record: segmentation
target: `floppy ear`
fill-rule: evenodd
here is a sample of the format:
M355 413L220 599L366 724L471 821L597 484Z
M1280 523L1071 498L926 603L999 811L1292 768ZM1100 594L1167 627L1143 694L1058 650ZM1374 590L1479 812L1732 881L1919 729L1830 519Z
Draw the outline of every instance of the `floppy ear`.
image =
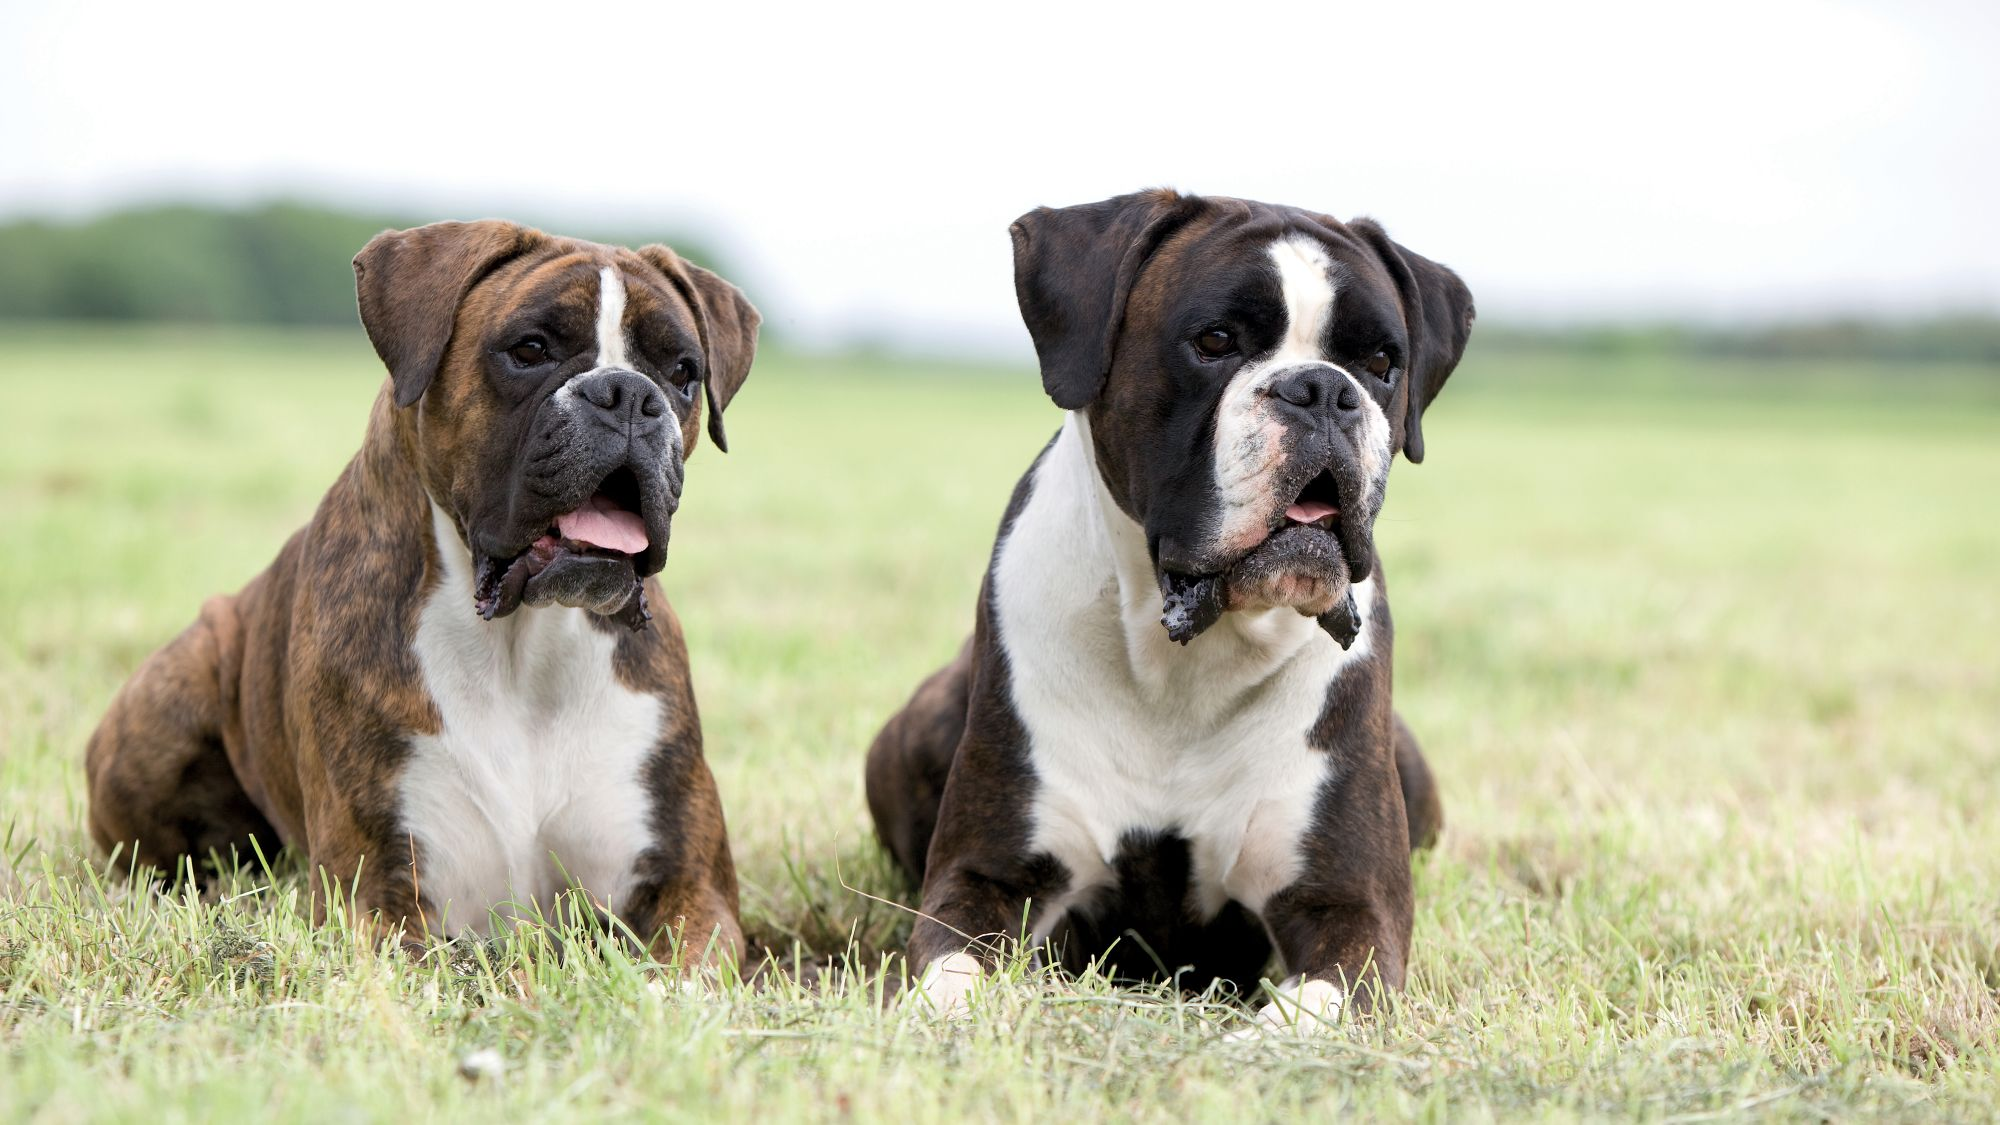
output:
M1037 208L1011 224L1018 303L1039 358L1045 390L1058 406L1071 410L1085 407L1099 395L1108 374L1130 291L1139 269L1161 242L1199 209L1201 201L1163 188L1065 208Z
M715 273L682 259L668 246L656 244L643 247L637 252L661 271L694 311L707 369L702 380L708 413L707 428L711 439L720 452L728 452L722 417L724 409L747 378L754 359L761 316L738 289Z
M1390 412L1397 442L1409 462L1422 463L1425 452L1420 419L1463 355L1476 314L1470 290L1454 271L1398 245L1371 219L1356 219L1346 227L1362 238L1382 261L1399 289L1411 337L1412 354L1405 360L1405 377L1395 393Z
M372 344L389 371L398 408L416 404L433 381L453 332L458 307L472 287L496 268L542 240L542 233L500 219L474 222L441 222L403 231L386 231L374 237L353 260L360 317Z

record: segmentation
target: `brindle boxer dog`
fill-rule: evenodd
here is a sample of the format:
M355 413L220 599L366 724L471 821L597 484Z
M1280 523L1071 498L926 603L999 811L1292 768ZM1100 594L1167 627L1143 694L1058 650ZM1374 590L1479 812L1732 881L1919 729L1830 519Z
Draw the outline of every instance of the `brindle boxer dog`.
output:
M1391 620L1372 534L1394 453L1422 460L1421 417L1464 352L1474 314L1470 292L1453 272L1392 242L1378 225L1258 203L1157 191L1025 215L1012 226L1018 296L1050 397L1070 414L1013 493L979 598L972 639L882 730L869 755L866 790L880 837L922 894L909 954L925 994L940 1011L962 1013L970 987L1020 928L1071 970L1099 958L1118 976L1171 975L1190 990L1221 980L1248 994L1276 951L1290 977L1257 1017L1261 1030L1321 1028L1341 1010L1366 1010L1404 980L1413 911L1409 853L1438 832L1443 812L1417 742L1391 709Z
M578 891L666 955L685 937L688 959L741 956L737 886L716 786L705 762L682 632L657 583L706 395L710 438L725 449L721 413L751 369L759 316L733 286L658 245L631 250L566 239L506 222L445 223L377 236L354 260L362 323L389 373L359 452L275 562L237 594L210 599L190 628L146 661L118 695L87 749L91 831L99 845L168 871L260 840L299 848L321 887L352 888L356 906L415 946L423 935L486 931L491 921Z

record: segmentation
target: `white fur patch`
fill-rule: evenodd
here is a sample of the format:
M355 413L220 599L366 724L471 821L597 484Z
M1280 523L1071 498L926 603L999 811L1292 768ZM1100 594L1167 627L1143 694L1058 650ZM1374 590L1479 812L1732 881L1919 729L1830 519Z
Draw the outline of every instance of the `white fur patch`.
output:
M1315 979L1301 982L1296 976L1276 989L1272 1001L1261 1008L1250 1025L1229 1034L1226 1040L1241 1041L1276 1035L1309 1035L1324 1034L1336 1028L1345 997L1339 986L1329 981Z
M1173 644L1160 624L1161 598L1141 528L1115 505L1097 472L1085 415L1074 412L1036 471L1030 496L1001 545L993 577L999 641L1007 654L1013 702L1027 733L1035 777L1030 848L1050 853L1069 870L1073 882L1057 900L1035 903L1029 925L1045 938L1066 907L1110 880L1112 863L1127 832L1173 832L1190 842L1196 901L1207 918L1232 899L1257 912L1272 893L1297 879L1303 863L1299 848L1320 789L1331 777L1329 757L1306 743L1333 679L1369 652L1376 588L1371 580L1354 586L1364 625L1352 648L1345 651L1313 621L1287 608L1227 614L1184 648Z
M438 735L412 737L400 787L402 819L414 847L417 883L432 928L448 933L489 931L489 910L507 916L550 905L555 895L573 884L613 911L626 909L636 858L652 844L651 806L640 776L660 737L663 715L658 698L624 688L612 670L613 638L589 623L583 610L558 606L528 607L489 623L473 613L471 558L449 518L433 504L433 531L443 574L422 608L412 648L443 724Z
M1304 235L1292 235L1274 242L1267 252L1278 269L1287 312L1287 329L1285 339L1273 356L1286 364L1324 358L1322 343L1334 305L1335 289L1330 273L1331 261L1322 246Z
M580 381L612 369L632 370L628 340L623 324L628 295L621 275L615 266L605 266L599 270L599 299L595 325L597 352L595 366L570 378L552 394L556 408L573 419L578 411L576 384ZM682 440L679 431L680 416L674 405L674 395L662 395L668 421L669 456L679 455Z
M620 273L615 266L605 266L600 271L600 295L596 328L598 368L628 368L629 364L627 344L623 326L623 317L626 304L626 290Z
M947 1019L961 1019L970 1016L970 997L985 973L981 964L970 952L960 951L932 961L921 978L918 995L935 1016Z

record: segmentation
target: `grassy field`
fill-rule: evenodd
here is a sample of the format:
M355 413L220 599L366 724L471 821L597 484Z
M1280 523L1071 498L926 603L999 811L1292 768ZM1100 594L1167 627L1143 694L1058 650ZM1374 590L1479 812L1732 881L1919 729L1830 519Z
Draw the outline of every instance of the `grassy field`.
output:
M860 759L876 726L960 640L1006 491L1058 420L1030 374L770 355L730 414L733 454L697 453L665 583L688 631L709 749L727 805L752 939L782 964L710 996L664 992L617 954L559 960L535 929L415 965L302 923L297 871L242 876L216 899L165 898L98 875L82 829L81 747L116 684L214 592L234 588L267 563L353 450L380 375L358 334L299 335L0 330L0 507L15 535L0 570L0 1119L738 1118L1049 1119L1070 1115L1289 1121L1301 1117L1990 1118L2000 1095L2000 370L1931 371L1473 354L1426 423L1431 463L1398 468L1379 532L1396 599L1399 705L1427 744L1447 799L1446 841L1419 862L1411 987L1396 1016L1311 1042L1221 1043L1244 1009L1075 979L1017 978L969 1025L940 1027L882 998L881 958L908 933L902 894L875 848L861 798Z

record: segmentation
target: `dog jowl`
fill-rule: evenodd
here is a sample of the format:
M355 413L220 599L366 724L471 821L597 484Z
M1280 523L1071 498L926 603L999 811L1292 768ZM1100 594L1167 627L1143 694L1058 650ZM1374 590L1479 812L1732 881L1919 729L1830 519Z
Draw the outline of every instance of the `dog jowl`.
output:
M354 261L361 321L388 371L359 452L275 562L239 593L210 600L191 628L146 661L116 698L88 749L92 831L99 843L165 869L258 840L302 850L320 886L352 888L359 907L408 939L487 928L497 915L579 901L666 949L690 941L696 958L740 953L736 884L715 784L705 764L681 631L657 584L690 457L702 427L723 447L722 412L750 371L759 317L733 286L657 245L634 251L548 235L510 222L445 223L377 236Z
M1412 918L1408 848L1434 837L1442 816L1426 763L1390 701L1391 625L1373 534L1394 454L1423 458L1422 416L1462 354L1473 318L1470 294L1454 273L1392 242L1378 225L1246 201L1153 192L1025 215L1013 227L1017 292L1050 398L1069 414L1015 491L978 601L972 640L883 730L869 756L868 795L881 837L922 891L922 914L910 946L928 995L950 1009L1027 917L1029 939L1072 968L1098 959L1117 972L1255 989L1274 950L1290 978L1263 1020L1292 1026L1370 1005L1404 977Z

